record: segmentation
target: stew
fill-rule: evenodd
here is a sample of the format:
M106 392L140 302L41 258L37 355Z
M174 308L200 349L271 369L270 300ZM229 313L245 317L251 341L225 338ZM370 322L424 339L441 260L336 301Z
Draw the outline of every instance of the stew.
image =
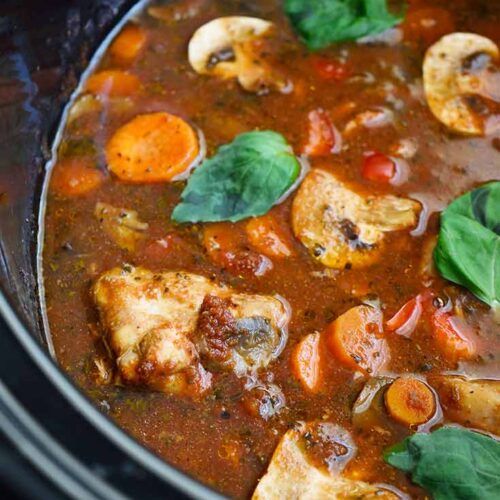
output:
M152 451L217 490L233 498L429 498L499 498L500 492L500 192L500 3L474 0L388 2L380 0L180 0L146 3L141 13L127 22L105 50L68 109L48 189L43 262L47 314L57 360L100 409Z

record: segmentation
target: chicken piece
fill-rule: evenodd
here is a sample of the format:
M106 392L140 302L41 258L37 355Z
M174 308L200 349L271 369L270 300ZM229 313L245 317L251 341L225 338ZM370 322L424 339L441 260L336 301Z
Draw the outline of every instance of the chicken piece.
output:
M239 375L265 366L280 353L285 342L288 316L285 306L277 299L265 296L238 294L226 287L218 285L203 276L180 272L151 273L148 269L128 267L113 269L103 274L94 285L93 294L102 322L108 333L110 346L116 357L118 369L125 383L148 385L164 392L189 392L189 382L195 380L193 385L202 384L194 391L206 388L209 376L200 363L199 350L203 352L207 343L197 327L200 310L209 296L231 303L227 313L237 321L251 323L256 321L267 324L267 330L256 333L250 328L239 327L235 341L231 336L225 337L224 325L212 321L210 333L223 339L220 345L227 355L211 360L233 370Z
M397 495L380 487L362 481L349 479L341 475L341 470L353 455L353 444L347 432L341 428L329 423L315 423L301 424L295 429L287 431L276 448L267 471L260 481L253 495L252 500L275 500L288 499L301 500L334 499L398 499ZM319 454L327 459L322 465L328 465L328 457L335 467L322 466L315 456L310 456L311 452Z
M428 377L428 381L438 394L443 411L446 417L455 422L478 429L500 435L500 380L467 380L461 377L444 375L440 376Z
M101 225L105 233L121 248L130 252L134 251L137 243L145 237L145 232L150 226L140 220L136 211L115 207L106 203L98 202L95 208L94 214Z
M312 255L324 265L332 268L341 269L348 265L355 267L365 267L373 263L381 256L384 243L384 233L413 227L416 223L420 205L415 201L408 199L389 195L385 196L362 196L349 189L332 174L320 169L314 169L305 178L293 202L292 213L292 224L295 235L310 251Z

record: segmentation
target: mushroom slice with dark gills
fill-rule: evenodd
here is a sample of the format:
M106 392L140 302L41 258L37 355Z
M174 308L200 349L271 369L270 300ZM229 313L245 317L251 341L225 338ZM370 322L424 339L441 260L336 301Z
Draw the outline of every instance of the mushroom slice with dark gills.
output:
M227 287L217 284L202 276L183 272L154 273L144 268L127 266L108 271L99 277L93 288L93 297L99 311L101 322L106 331L108 342L115 356L119 375L124 383L148 386L156 390L193 395L201 394L210 384L210 376L202 364L206 359L234 372L239 376L264 367L280 353L286 341L286 330L289 317L288 310L282 301L270 296L239 294Z
M410 228L416 224L420 207L419 203L413 200L390 195L382 196L363 196L350 189L332 174L320 169L314 169L305 178L293 202L292 215L292 224L295 235L309 250L316 259L326 266L341 269L348 265L355 267L365 267L375 262L382 254L385 233Z
M210 295L206 296L201 307L195 338L203 361L208 361L211 365L216 364L223 369L230 369L240 376L257 370L266 366L280 354L286 342L286 328L288 321L287 309L281 301L275 298L257 295L235 294L225 297Z
M492 40L474 33L453 33L443 37L426 51L423 66L423 79L426 99L430 109L437 119L454 132L469 135L478 135L495 132L499 129L500 81L500 73L498 67L500 60L500 50Z
M331 499L397 499L398 495L379 486L358 480L349 479L342 474L343 469L356 452L356 447L349 433L341 427L327 422L298 423L295 428L287 431L276 448L266 473L261 479L253 495L252 500L275 500L282 499L309 500L326 498Z
M269 62L265 60L265 53L261 45L262 40L272 32L274 25L270 22L257 18L240 16L217 18L200 27L194 34L189 43L188 50L188 56L191 66L197 73L216 76L223 79L236 78L243 88L251 92L261 93L271 89L286 92L289 86L288 82L278 75Z

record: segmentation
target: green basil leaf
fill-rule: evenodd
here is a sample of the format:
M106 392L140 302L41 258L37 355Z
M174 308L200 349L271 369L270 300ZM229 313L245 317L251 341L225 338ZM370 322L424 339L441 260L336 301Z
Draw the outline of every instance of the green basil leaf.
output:
M216 155L206 161L192 173L181 196L182 200L172 213L172 219L178 222L200 222L237 221L252 216L264 215L273 205L293 184L300 174L300 165L286 141L280 134L270 131L256 131L239 135L232 143L220 147Z
M462 196L451 203L441 216L441 227L437 245L434 254L436 266L442 276L451 281L466 287L479 298L494 308L498 308L500 304L500 182L492 182Z
M456 427L444 427L430 434L417 433L395 446L387 450L384 454L385 461L391 465L410 474L413 482L427 489L433 496L434 500L495 500L500 498L500 443L495 439L479 433Z
M382 32L401 22L403 15L392 15L387 8L386 0L285 0L285 10L292 24L310 50L321 49L333 43L353 40Z

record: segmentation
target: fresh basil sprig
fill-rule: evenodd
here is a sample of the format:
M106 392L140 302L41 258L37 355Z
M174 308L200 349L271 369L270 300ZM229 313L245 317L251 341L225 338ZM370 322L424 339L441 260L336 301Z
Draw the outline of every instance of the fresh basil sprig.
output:
M294 183L300 174L300 164L283 136L273 131L255 131L239 135L232 143L220 147L216 155L206 161L193 172L181 196L182 200L172 213L172 219L178 222L198 222L237 221L252 216L264 215Z
M441 227L438 241L434 254L434 258L437 269L444 278L466 287L479 298L497 310L500 308L500 181L489 183L464 195L453 201L441 215Z
M496 500L500 498L500 444L497 440L479 433L455 427L444 427L430 434L417 433L384 452L384 458L387 463L410 474L413 482L427 489L433 496L434 500Z
M315 50L323 48L333 43L354 40L370 35L380 33L403 21L403 15L394 15L388 10L386 0L285 0L285 11L293 26L310 50Z

